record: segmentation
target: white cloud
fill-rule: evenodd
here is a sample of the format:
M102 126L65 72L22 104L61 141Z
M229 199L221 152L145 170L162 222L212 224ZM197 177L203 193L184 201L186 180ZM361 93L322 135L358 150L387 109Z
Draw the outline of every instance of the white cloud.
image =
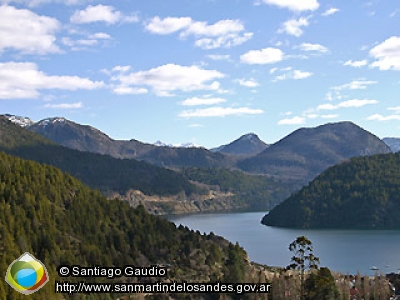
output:
M180 31L180 37L185 38L189 36L193 36L196 38L195 45L203 49L228 48L242 44L249 40L254 34L250 32L246 32L243 23L239 20L222 20L210 25L206 22L195 21L189 17L169 17L162 19L157 16L152 19L145 24L145 29L154 34L165 35L174 33Z
M207 22L192 22L186 30L181 33L181 36L195 35L198 36L211 36L215 37L222 36L228 34L241 32L245 30L243 23L239 20L232 20L229 19L225 20L221 20L212 25L208 25Z
M278 124L279 125L300 125L305 123L305 119L304 117L296 116L291 118L286 118L279 121Z
M306 72L298 70L289 70L289 72L276 76L274 80L273 80L274 82L283 80L292 79L296 80L308 78L308 77L312 76L312 73L310 72Z
M96 39L82 39L74 40L68 37L64 37L61 41L66 46L71 47L72 50L80 50L85 49L85 46L93 46L99 43L98 42Z
M127 74L115 74L110 80L119 82L118 86L126 87L141 87L146 86L151 87L158 96L171 96L171 92L178 91L182 91L186 92L198 90L219 90L221 84L216 79L223 78L225 75L215 70L206 70L194 65L192 66L184 66L173 64L167 64L145 71L140 71Z
M400 113L400 106L396 106L398 107L388 107L387 110L391 111L395 111L396 113Z
M318 44L304 43L297 47L298 48L303 51L314 51L322 53L326 53L329 52L328 48L325 47L325 46Z
M144 94L148 93L148 90L144 88L136 88L124 86L117 86L113 88L112 92L118 95L137 95Z
M204 127L204 125L202 124L190 124L189 127L192 128L197 128Z
M392 18L396 16L396 15L400 13L400 9L398 9L394 11L390 14L390 18Z
M131 68L131 66L123 66L117 65L119 66L115 66L112 70L112 72L128 72Z
M111 39L111 36L109 34L101 32L99 32L94 34L93 34L89 36L89 38L94 39Z
M76 76L50 76L39 70L36 64L28 62L8 62L6 63L0 63L0 99L19 99L36 98L40 95L39 90L59 89L60 90L79 90L77 89L92 90L104 87L104 83L100 81L93 81L89 79Z
M319 4L317 0L261 0L266 4L273 5L277 6L281 8L286 8L293 11L297 12L306 11L313 11L318 9L319 8Z
M230 55L208 55L207 57L212 60L219 61L228 60L230 59Z
M324 17L332 15L340 11L340 9L336 8L331 8L327 10L323 13L322 12L322 16L326 16Z
M334 119L340 116L336 114L323 114L323 115L312 113L310 113L305 115L308 119L315 119L319 118L324 119Z
M365 89L370 85L376 84L378 83L377 81L359 80L355 80L349 83L338 86L335 86L330 89L334 90L339 91L347 89L352 90L358 90Z
M78 102L74 103L67 103L55 104L51 104L49 103L44 106L45 108L60 109L78 109L83 107L83 106L82 102Z
M72 51L78 51L85 50L92 46L101 45L106 45L111 38L112 37L108 34L101 32L90 34L71 32L75 34L83 35L86 37L78 39L73 39L69 37L64 37L60 40L64 45L70 47Z
M253 79L245 80L247 79L239 79L235 81L240 84L242 86L251 88L258 87L259 85L259 83Z
M226 99L220 98L204 98L192 97L194 98L189 98L185 100L180 105L189 106L209 105L213 105L222 103L226 102Z
M310 19L305 17L301 17L297 20L295 19L291 19L283 23L281 28L278 31L278 33L284 33L298 37L300 37L303 33L302 27L309 27L309 23L308 19Z
M377 60L371 64L371 67L377 67L381 70L389 70L391 69L396 70L400 70L400 37L396 36L393 36L371 49L369 53L372 57Z
M265 49L257 50L252 50L240 56L241 62L248 64L270 64L278 62L282 60L283 60L284 54L280 49L276 48L263 48Z
M0 3L8 4L9 3L15 3L27 5L27 6L32 7L37 6L42 4L57 3L68 5L82 5L86 3L91 0L0 0Z
M351 99L353 100L349 100L341 102L337 104L333 104L329 103L320 105L317 108L317 110L335 110L341 108L356 108L361 107L367 105L371 105L376 104L379 102L377 100L373 100L363 99L364 100L356 99Z
M305 72L298 70L294 70L293 73L293 79L297 80L300 79L304 79L309 77L313 75L312 74L311 72Z
M339 115L337 114L331 114L327 115L320 115L321 118L326 119L334 119L339 117Z
M83 10L74 11L76 12L71 16L70 20L72 23L81 24L99 22L104 22L110 24L114 24L120 22L139 22L138 18L135 16L125 16L124 14L117 10L112 6L102 5L101 4L94 6L90 5Z
M366 119L369 120L386 121L390 121L395 120L400 121L400 115L392 115L384 116L380 114L375 114L370 116Z
M278 68L274 67L276 68L271 68L269 73L272 74L274 74L277 70L278 72Z
M168 17L163 19L159 19L161 18L157 16L147 22L145 26L146 30L150 31L152 33L162 35L166 35L188 28L193 21L190 17Z
M253 109L246 107L233 108L231 107L213 107L209 108L192 110L188 110L182 111L179 115L179 116L184 118L201 117L222 117L234 115L251 115L262 114L264 110L258 109Z
M243 44L253 36L253 33L244 33L243 35L239 35L235 33L233 34L229 34L217 37L218 38L206 38L200 39L195 42L195 45L200 48L208 50L213 49L221 48L221 47L225 48L229 48Z
M353 67L358 68L365 66L368 64L368 60L363 60L355 61L349 60L344 63L344 66L349 66Z
M38 15L31 11L26 9L18 9L14 7L6 5L0 5L0 52L11 49L20 51L24 54L44 54L60 52L59 48L56 44L56 38L55 33L60 29L61 25L59 21L53 18Z

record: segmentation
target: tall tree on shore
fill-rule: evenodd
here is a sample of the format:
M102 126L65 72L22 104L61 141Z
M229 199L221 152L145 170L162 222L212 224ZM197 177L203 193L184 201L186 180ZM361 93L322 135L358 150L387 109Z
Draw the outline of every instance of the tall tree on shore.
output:
M303 300L305 299L305 272L308 270L318 270L319 258L313 254L313 246L311 241L307 237L303 236L298 236L289 246L289 250L294 254L291 260L291 264L286 268L289 270L298 270L300 273L300 283L301 281L300 290L300 299Z

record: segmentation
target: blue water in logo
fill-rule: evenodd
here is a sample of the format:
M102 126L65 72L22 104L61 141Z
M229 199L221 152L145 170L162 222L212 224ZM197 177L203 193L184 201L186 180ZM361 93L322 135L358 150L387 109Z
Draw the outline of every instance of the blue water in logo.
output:
M17 280L18 284L25 288L29 288L35 285L37 278L37 274L35 270L29 269L23 269L17 272Z

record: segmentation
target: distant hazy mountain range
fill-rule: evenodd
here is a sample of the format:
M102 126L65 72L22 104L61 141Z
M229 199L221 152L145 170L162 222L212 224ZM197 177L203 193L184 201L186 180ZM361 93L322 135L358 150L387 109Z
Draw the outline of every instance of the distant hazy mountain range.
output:
M392 152L399 152L400 150L400 138L383 138L383 141L391 148Z

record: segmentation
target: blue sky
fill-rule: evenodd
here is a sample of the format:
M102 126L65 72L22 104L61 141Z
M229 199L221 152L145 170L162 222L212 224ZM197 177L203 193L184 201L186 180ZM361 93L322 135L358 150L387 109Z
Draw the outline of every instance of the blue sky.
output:
M227 143L246 133L254 132L267 143L274 143L297 128L347 120L352 121L380 137L400 136L400 2L395 0L350 1L294 0L131 0L104 1L98 0L0 0L0 103L2 112L25 116L37 121L47 117L62 116L77 122L97 127L114 139L136 139L150 143L160 140L173 144L190 142L207 147L212 147Z

